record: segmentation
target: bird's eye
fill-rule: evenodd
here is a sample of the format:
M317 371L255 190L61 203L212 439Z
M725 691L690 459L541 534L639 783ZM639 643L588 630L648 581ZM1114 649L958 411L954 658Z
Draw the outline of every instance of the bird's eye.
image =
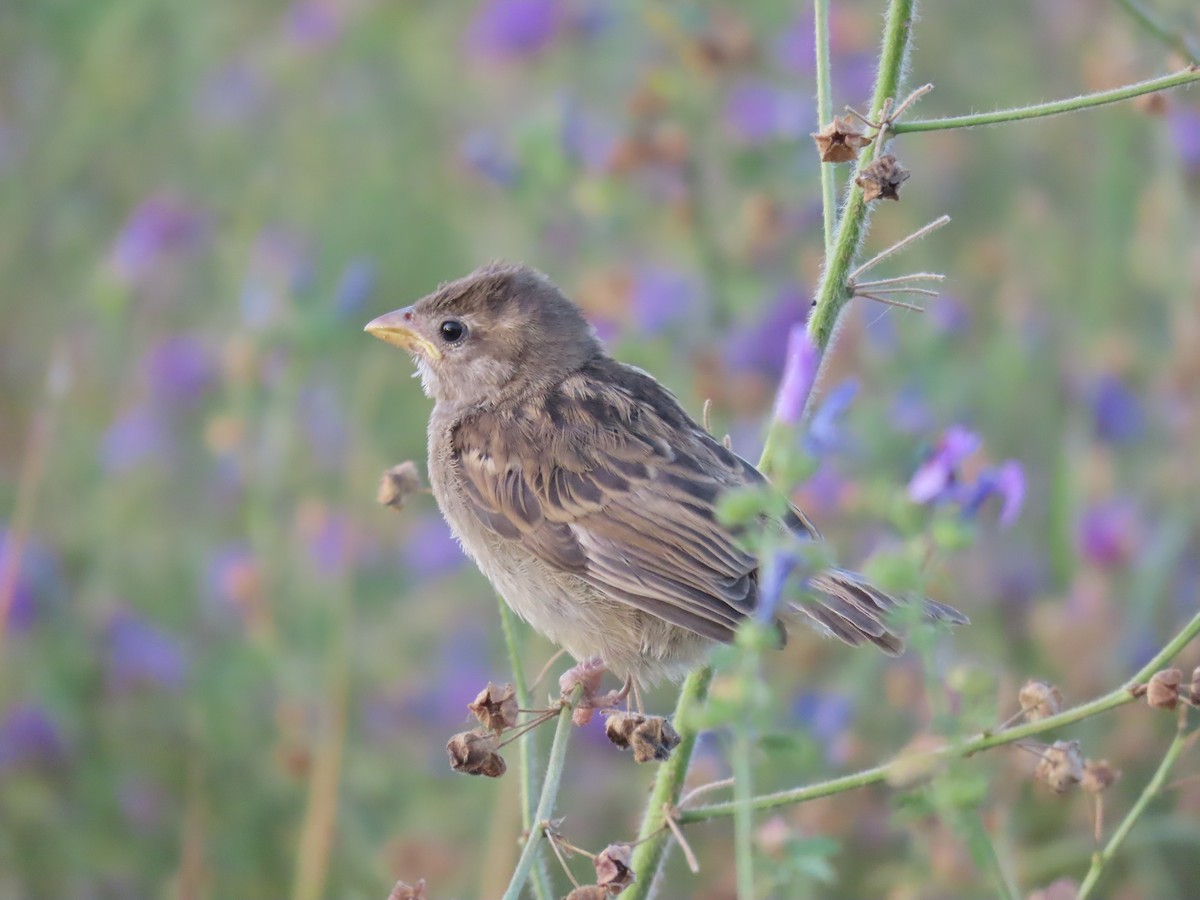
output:
M449 319L442 322L439 327L440 336L448 343L454 343L463 339L467 333L467 327L463 322L453 319Z

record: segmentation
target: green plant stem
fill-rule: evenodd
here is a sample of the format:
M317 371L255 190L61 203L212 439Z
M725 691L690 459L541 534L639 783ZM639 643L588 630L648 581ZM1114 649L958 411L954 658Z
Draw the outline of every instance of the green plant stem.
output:
M561 781L567 747L572 726L572 715L582 693L583 686L578 684L568 699L564 700L558 719L537 806L533 815L533 821L513 874L502 900L519 900L525 884L533 869L545 828L545 824L551 817Z
M1126 684L1098 698L1050 717L994 733L984 733L974 738L915 756L900 757L882 765L847 775L796 788L758 796L752 802L753 809L760 811L795 804L887 781L890 777L921 770L950 758L967 757L985 750L1035 736L1065 725L1071 724L1133 701L1135 697L1131 688L1145 683L1152 674L1163 667L1200 633L1200 614L1197 614L1171 641ZM681 811L677 821L688 823L735 815L737 803L728 802L708 805Z
M1051 102L984 113L925 120L899 121L888 128L891 134L895 135L988 125L1043 117L1072 112L1126 100L1157 91L1183 86L1200 81L1200 68L1193 66L1176 73L1118 88Z
M829 0L814 0L814 27L818 126L822 127L830 122L833 116L829 40ZM836 221L836 197L835 170L833 166L822 164L820 168L822 199L824 248L826 259L831 255Z
M683 683L673 718L681 738L680 744L673 750L669 759L662 763L658 770L642 821L631 865L639 879L622 895L628 900L645 900L649 897L655 878L666 857L670 833L664 830L666 810L673 808L678 803L694 748L697 734L692 722L694 709L704 702L712 676L712 668L705 666L691 673Z
M831 253L827 257L814 308L809 318L808 329L814 343L824 355L831 344L838 319L853 294L847 282L860 247L869 213L869 207L860 188L851 180ZM876 78L870 114L871 120L878 120L884 101L897 96L910 38L915 0L892 0L888 9L878 72ZM869 163L874 149L866 147L860 154L858 163L860 167Z
M997 895L1001 900L1022 900L1020 895L1001 862L989 833L978 810L965 811L958 818L958 827L962 829L969 849L978 867L990 876Z
M738 900L755 900L754 859L753 759L756 747L751 704L745 704L741 715L735 724L731 763L732 774L734 779L733 792L735 808L734 819L734 850ZM751 680L761 677L758 648L742 645L739 676L745 689ZM757 627L756 623L746 623L751 627Z
M1181 725L1167 750L1158 768L1133 806L1117 828L1102 851L1095 854L1091 865L1079 889L1077 900L1086 900L1096 885L1102 873L1150 802L1161 790L1172 767L1185 748L1191 743L1196 733L1187 734Z
M515 696L519 708L528 709L533 707L525 677L517 635L516 616L503 598L498 596L500 621L510 665ZM535 729L518 742L518 775L522 830L527 837L533 834L533 780L532 761L537 752L539 730ZM553 893L540 848L536 848L531 878L537 900L552 900Z
M1170 49L1181 55L1185 60L1193 65L1200 65L1200 51L1193 47L1186 37L1166 26L1138 0L1116 0L1117 4L1123 9L1145 30Z

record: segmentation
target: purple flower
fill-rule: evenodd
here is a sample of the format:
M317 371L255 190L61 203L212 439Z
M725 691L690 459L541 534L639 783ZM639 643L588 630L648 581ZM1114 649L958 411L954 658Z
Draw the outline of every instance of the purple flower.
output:
M958 468L964 460L978 450L982 442L978 435L962 426L954 425L946 430L937 447L918 468L910 480L907 489L909 498L914 502L922 504L945 499L958 480Z
M787 426L794 426L799 423L816 377L820 362L820 353L809 336L805 324L796 324L790 329L787 353L782 380L777 395L773 415L775 421Z
M672 324L697 311L700 301L700 288L693 278L682 272L662 267L643 268L635 274L631 290L630 302L637 326L644 334L657 334Z
M842 449L843 441L841 420L857 393L858 385L854 379L847 379L830 391L808 421L803 440L804 447L810 455L819 457Z
M1142 437L1145 429L1145 418L1139 398L1124 381L1111 374L1105 374L1097 380L1091 392L1090 402L1096 436L1101 440L1116 444L1123 444L1135 442Z
M201 82L192 104L195 115L206 126L220 128L248 125L256 122L266 109L269 99L269 85L260 71L246 63L235 61L207 75Z
M961 334L966 332L970 329L972 320L970 308L956 297L940 295L931 302L929 309L929 313L934 326L941 332L947 334Z
M20 768L35 767L52 767L65 761L66 745L57 725L47 712L40 706L28 702L11 707L0 721L0 777Z
M798 695L792 705L793 715L822 747L827 759L831 761L844 755L840 746L854 718L854 702L848 695L829 691L804 691Z
M176 197L165 194L153 194L143 201L128 217L117 237L109 254L109 263L119 279L130 284L142 282L167 255L180 253L195 247L201 240L206 230L206 217Z
M21 632L28 630L38 618L46 601L58 591L60 586L59 562L56 555L49 547L32 537L27 537L22 548L20 558L16 562L17 568L10 607L7 611L7 623L14 631ZM11 531L0 527L0 558L4 554L5 548L12 539Z
M476 10L473 18L466 31L466 49L486 59L511 60L532 57L545 50L557 35L561 22L561 11L559 0L483 0Z
M810 7L806 7L806 11L797 17L774 41L774 56L779 65L786 71L793 74L808 75L815 71L815 45L813 15Z
M210 556L206 566L205 597L222 611L234 611L242 615L256 600L260 585L258 564L250 547L246 542L233 542L222 546Z
M743 82L732 89L726 103L723 116L726 127L734 137L746 144L755 145L777 140L794 138L810 128L809 104L797 94L785 92L765 81Z
M353 260L341 271L334 293L334 311L339 318L355 318L365 307L375 289L377 274L375 263L364 256Z
M510 187L517 183L520 173L519 164L511 151L490 131L476 130L468 134L462 141L459 147L459 156L468 169L487 180L501 187Z
M974 486L965 489L960 500L963 516L973 516L988 498L995 496L1001 500L1001 510L997 521L1002 529L1014 524L1022 508L1026 492L1026 482L1023 468L1017 460L1007 460L998 467L985 470L979 475Z
M102 438L99 451L101 465L106 473L115 475L127 473L146 464L164 458L174 450L174 441L162 413L146 405L133 407L120 415L109 427Z
M564 155L582 166L587 171L593 173L603 172L609 164L617 141L616 131L610 123L584 111L573 97L567 96L564 101L560 136Z
M216 364L209 353L197 338L191 335L179 334L157 342L143 355L141 363L142 378L149 384L152 398L168 407L193 406L202 399L203 395L216 379Z
M1168 119L1171 138L1180 157L1186 172L1192 175L1200 175L1200 109L1189 106L1177 105L1170 114Z
M775 622L776 612L782 600L783 591L786 580L799 562L794 555L780 551L768 553L760 568L758 595L758 604L754 613L755 620L761 624L769 624Z
M1137 511L1130 502L1116 500L1093 505L1087 508L1079 518L1076 529L1076 548L1081 557L1096 565L1107 568L1120 567L1131 559L1138 545L1141 527Z
M106 653L108 680L111 686L118 691L125 691L143 686L152 686L174 691L180 690L184 686L188 665L181 640L126 609L112 615L106 630Z
M903 434L917 434L933 428L933 415L919 388L911 384L903 387L897 392L889 409L889 422L896 431Z
M296 406L297 414L296 418L306 436L310 454L323 469L334 471L344 464L344 453L348 432L344 403L335 385L324 380L306 385L300 392Z
M322 574L333 575L345 570L354 560L356 537L353 523L345 513L324 510L313 516L307 529L307 549L308 555L315 569Z
M285 31L288 37L300 47L313 50L322 49L335 43L340 35L342 24L342 15L338 6L330 0L300 0L292 5L286 14Z
M282 229L266 228L258 235L251 250L249 264L243 280L240 301L243 320L248 329L259 330L271 326L284 317L289 296L304 290L311 282L313 275L312 249L308 241L296 234Z
M870 99L874 83L877 64L877 58L873 51L852 53L834 54L832 61L833 74L832 82L836 90L833 107L836 111L846 105L860 107Z
M402 561L406 572L421 580L434 578L454 572L465 563L466 557L441 516L427 515L417 519L402 548Z
M725 357L726 364L734 371L755 370L770 378L776 378L783 368L787 357L790 329L793 324L806 322L812 299L797 285L785 285L769 305L763 317L737 330L728 342Z

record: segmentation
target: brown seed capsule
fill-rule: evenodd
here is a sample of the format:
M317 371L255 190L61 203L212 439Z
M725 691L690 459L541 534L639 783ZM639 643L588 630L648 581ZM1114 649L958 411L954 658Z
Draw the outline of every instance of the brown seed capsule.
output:
M634 731L646 721L646 717L638 713L626 712L614 712L606 717L605 732L609 740L620 749L629 749Z
M518 709L513 686L509 684L499 685L489 682L487 686L468 707L482 725L498 734L517 724Z
M1176 708L1180 693L1180 686L1182 682L1182 672L1176 668L1169 668L1155 673L1148 682L1146 692L1146 701L1149 706L1160 709L1171 710Z
M680 743L681 738L668 720L660 716L649 716L633 730L629 740L636 762L643 763L654 760L661 761L668 759L671 751Z
M1084 790L1093 793L1099 793L1116 783L1121 773L1106 760L1089 760L1084 761L1081 786Z
M611 844L598 854L594 861L597 885L606 888L610 895L619 894L635 882L636 876L630 866L632 855L632 847L627 844Z
M910 173L900 165L894 155L887 154L875 160L861 170L854 181L862 188L864 200L869 202L879 199L899 200L898 189L910 177Z
M1041 749L1041 757L1035 770L1035 777L1047 784L1058 793L1064 792L1083 779L1083 763L1078 741L1057 741L1052 746Z
M1200 665L1193 670L1189 691L1189 702L1194 706L1200 706Z
M481 731L470 731L454 735L446 745L451 767L455 771L495 778L503 775L506 771L506 762L496 751L496 739L493 733Z
M1019 693L1019 702L1026 719L1032 723L1056 714L1062 710L1062 695L1056 687L1045 682L1030 679L1021 689Z
M426 883L424 879L420 879L415 885L410 885L402 881L398 881L389 895L388 900L427 900L426 887Z
M848 116L836 117L819 132L811 134L819 151L821 162L840 163L854 160L859 150L871 144L873 137L866 136L860 124L854 119Z
M598 885L586 885L573 889L563 900L605 900L609 895L608 891L605 887Z
M385 470L382 476L377 493L377 502L398 511L402 509L408 498L422 490L422 483L415 463L409 460Z

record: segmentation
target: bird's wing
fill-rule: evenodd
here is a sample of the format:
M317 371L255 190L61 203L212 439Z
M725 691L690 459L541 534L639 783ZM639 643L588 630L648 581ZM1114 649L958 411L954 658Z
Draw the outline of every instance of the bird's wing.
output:
M757 600L757 559L739 545L733 532L717 521L714 508L722 491L763 482L757 470L710 437L685 414L671 395L638 370L620 367L619 380L575 376L536 401L499 412L480 412L463 420L453 434L453 453L474 513L490 529L530 550L548 565L574 574L608 595L662 619L718 641L730 641L739 622L754 611ZM796 512L789 516L788 526L811 533L811 526Z

